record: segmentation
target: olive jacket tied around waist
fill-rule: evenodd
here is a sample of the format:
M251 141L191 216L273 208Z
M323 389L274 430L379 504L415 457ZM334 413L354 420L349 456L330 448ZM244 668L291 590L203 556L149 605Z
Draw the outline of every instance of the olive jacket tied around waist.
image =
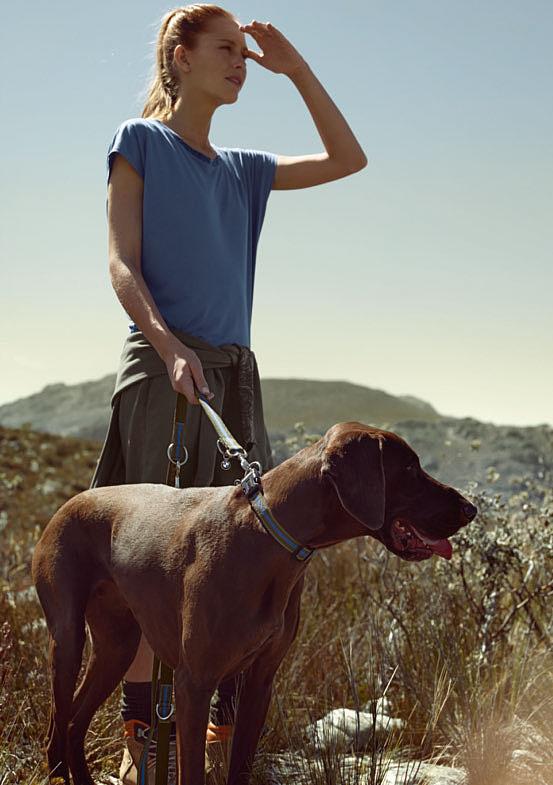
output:
M170 444L177 393L172 388L165 364L141 331L136 330L125 338L111 403L111 414L107 433L90 487L145 482L165 483L168 460L166 447ZM221 416L233 435L246 451L249 461L260 461L263 473L274 467L269 440L264 421L260 379L255 355L248 347L237 344L228 344L217 347L193 335L177 330L171 330L178 339L198 355L209 389L214 395L209 403ZM238 462L232 462L233 468L226 473L221 470L222 457L217 448L217 434L200 405L188 404L184 439L190 458L181 471L181 485L201 487L230 484L242 475Z

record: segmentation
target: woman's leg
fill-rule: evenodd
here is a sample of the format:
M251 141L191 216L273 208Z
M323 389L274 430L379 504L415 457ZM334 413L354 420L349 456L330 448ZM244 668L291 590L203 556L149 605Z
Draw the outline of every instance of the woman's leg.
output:
M120 392L119 428L125 464L125 484L134 484L143 482L166 483L167 459L166 450L171 437L174 412L174 393L170 388L168 380L162 377L141 380ZM125 675L125 682L151 682L154 653L142 635L135 658ZM158 403L166 402L167 406L152 408L152 401ZM149 712L146 721L150 720Z
M145 482L165 483L167 470L167 447L171 437L174 411L174 394L167 379L162 377L141 380L120 392L119 429L125 466L125 483L130 484ZM153 664L153 653L145 637L141 635L140 642L134 659L127 671L122 682L121 714L124 723L125 745L119 776L122 785L135 785L138 781L138 764L143 751L151 720L151 684ZM170 785L176 782L175 766L176 766L174 739L169 756L170 775L168 781ZM148 762L148 781L154 783L155 745L151 744Z
M153 662L153 652L144 636L142 634L136 656L124 677L126 681L135 682L149 682L152 676Z

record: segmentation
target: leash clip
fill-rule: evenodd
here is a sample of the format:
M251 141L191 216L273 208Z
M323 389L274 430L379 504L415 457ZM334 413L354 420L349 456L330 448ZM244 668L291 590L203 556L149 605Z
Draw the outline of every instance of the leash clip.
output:
M242 447L232 448L227 448L219 437L216 443L217 448L223 457L223 460L220 467L227 471L231 467L230 459L238 459L243 466L246 454Z
M255 461L250 463L242 480L236 480L234 484L240 484L245 495L249 499L261 490L261 466L259 462Z
M229 459L232 457L228 451L223 445L220 438L218 438L216 444L218 450L223 457L223 461L221 463L221 467L224 471L230 469L231 464Z

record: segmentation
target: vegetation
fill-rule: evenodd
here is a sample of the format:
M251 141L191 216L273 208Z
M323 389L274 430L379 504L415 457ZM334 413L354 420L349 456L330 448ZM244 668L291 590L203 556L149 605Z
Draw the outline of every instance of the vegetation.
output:
M419 565L400 561L369 537L319 552L309 566L302 603L300 631L275 680L273 698L256 761L256 781L267 782L268 765L276 753L306 750L305 726L335 707L361 708L386 693L394 717L404 720L403 730L389 735L384 742L374 734L363 751L355 777L341 775L339 751L299 758L306 781L317 785L339 783L381 783L392 760L430 760L465 768L467 785L551 785L553 781L553 675L552 620L553 492L545 480L519 477L510 495L460 487L479 508L477 520L455 538L452 562L434 558ZM42 783L46 774L42 746L48 711L47 632L30 582L29 565L34 544L50 516L67 498L88 487L100 444L0 427L0 782ZM117 691L96 715L88 737L88 753L94 776L101 780L118 770L122 734ZM274 444L279 460L318 437L297 426L293 433ZM280 780L297 783L297 777Z

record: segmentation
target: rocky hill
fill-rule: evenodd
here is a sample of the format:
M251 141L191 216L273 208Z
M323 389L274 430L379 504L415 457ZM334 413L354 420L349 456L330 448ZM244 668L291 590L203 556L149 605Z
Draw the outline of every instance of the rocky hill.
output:
M298 379L262 379L262 391L267 429L273 432L289 430L296 422L301 421L311 430L325 430L335 422L354 419L369 423L390 422L409 419L428 421L438 420L440 416L430 404L410 396L393 396L383 391L340 381L318 381ZM26 425L36 431L75 437L103 440L109 420L110 399L114 388L115 375L108 375L98 380L71 385L61 383L49 385L36 394L0 406L0 425L14 428Z
M268 430L273 432L281 430L286 432L295 422L302 421L307 429L323 432L335 422L357 420L369 424L376 424L384 422L395 423L407 419L416 421L431 422L439 420L442 416L428 403L411 396L395 396L381 390L341 381L325 381L298 379L262 379L263 404Z
M499 426L469 418L443 418L438 422L403 421L389 428L404 438L419 455L422 467L441 481L462 489L493 489L507 496L513 492L525 490L533 497L532 486L553 486L553 427L546 425L527 427Z
M532 484L553 487L553 428L547 425L521 428L494 425L469 418L442 417L434 420L408 419L395 422L364 415L362 407L348 411L343 400L332 413L331 400L324 400L326 411L323 426L306 427L310 419L291 421L287 428L268 428L276 464L323 434L329 425L346 420L355 419L395 432L404 438L419 455L423 468L441 481L463 490L480 490L485 488L508 496L515 491L526 490L532 498ZM80 434L77 438L51 434L24 426L18 429L0 427L4 449L9 445L14 450L10 462L22 459L19 472L30 475L21 478L21 483L41 484L45 479L48 490L53 482L63 488L73 480L71 467L86 455L86 467L91 477L81 475L74 482L79 486L90 481L106 430L93 425L93 420L99 410L98 398L89 402L83 395L81 420L77 419L76 409L66 414L63 409L52 411L47 423L51 429L56 425L65 433L72 427ZM61 450L68 459L61 474L54 479L52 456L58 456ZM65 395L73 406L76 399L63 384L64 390L53 391L60 401ZM301 401L289 414L301 415L307 412L307 404ZM30 464L27 456L32 444L35 451ZM6 456L0 448L0 473ZM87 438L87 428L95 434L95 439ZM276 422L285 422L282 413ZM273 405L278 399L278 387Z
M60 383L48 385L39 392L0 406L0 424L6 427L16 428L24 425L36 431L54 434L100 440L104 437L109 419L110 401L114 386L115 375L111 374L97 380L71 385Z

